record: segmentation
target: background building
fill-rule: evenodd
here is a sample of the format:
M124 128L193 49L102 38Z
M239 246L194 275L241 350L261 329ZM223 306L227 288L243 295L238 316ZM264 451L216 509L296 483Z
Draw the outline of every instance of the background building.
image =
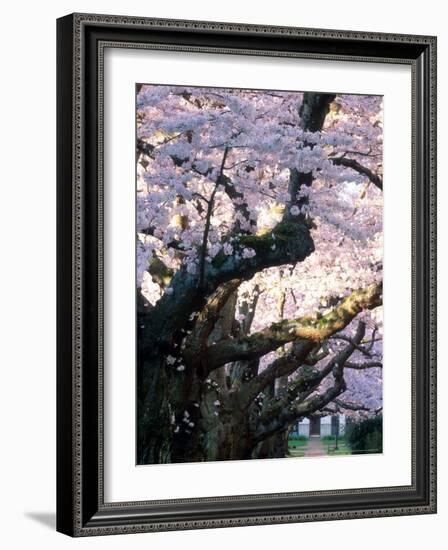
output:
M307 437L314 436L318 436L320 437L342 435L345 433L345 429L346 419L345 415L339 414L334 415L320 416L312 416L309 418L304 418L295 425L291 431L291 435L299 435Z

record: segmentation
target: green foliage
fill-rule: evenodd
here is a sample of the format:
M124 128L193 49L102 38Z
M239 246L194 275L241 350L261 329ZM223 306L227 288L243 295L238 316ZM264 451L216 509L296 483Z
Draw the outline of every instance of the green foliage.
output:
M290 450L299 449L303 449L307 447L308 443L308 439L304 436L299 436L299 438L292 439L288 439L288 449Z
M378 416L360 421L347 423L345 433L345 438L351 448L353 453L382 452L382 416L378 414Z
M366 445L367 449L377 450L378 452L382 452L382 432L381 430L377 430L367 435L366 441Z

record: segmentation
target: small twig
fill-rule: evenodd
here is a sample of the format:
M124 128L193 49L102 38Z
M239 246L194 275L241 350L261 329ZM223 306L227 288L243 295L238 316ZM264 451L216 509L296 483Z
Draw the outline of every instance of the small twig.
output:
M345 368L357 370L363 370L371 368L383 368L382 362L376 361L371 361L373 362L361 363L354 363L348 362L345 364Z
M206 219L202 244L202 248L200 270L198 286L200 290L203 286L204 281L205 263L207 248L207 244L214 204L215 197L220 184L223 173L225 163L229 149L228 147L225 147L219 173L216 180L215 186L212 193L208 203Z
M365 355L370 358L371 356L370 352L361 346L357 344L350 338L346 336L342 335L335 335L330 337L330 339L334 339L346 341L347 342L354 346L355 348L356 349Z
M209 199L208 199L200 193L199 192L195 192L194 191L193 196L197 196L198 197L208 204L209 203Z
M339 400L340 399L335 399L334 402L338 407L349 410L354 411L370 411L370 409L362 405L358 405L354 403L347 402Z

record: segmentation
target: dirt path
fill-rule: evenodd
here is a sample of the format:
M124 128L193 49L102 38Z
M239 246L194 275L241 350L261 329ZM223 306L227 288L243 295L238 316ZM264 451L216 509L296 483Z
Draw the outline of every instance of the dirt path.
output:
M319 436L310 436L309 441L304 453L304 457L312 457L325 455L327 454L327 450L321 440Z

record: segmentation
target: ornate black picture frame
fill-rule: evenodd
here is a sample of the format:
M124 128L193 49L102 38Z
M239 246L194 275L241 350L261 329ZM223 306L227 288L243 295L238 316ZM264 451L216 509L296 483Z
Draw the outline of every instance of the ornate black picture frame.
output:
M166 20L104 15L72 14L57 21L57 157L58 304L57 431L57 530L71 536L81 536L278 523L436 513L436 41L435 37L188 21ZM126 48L152 47L174 51L195 51L349 61L406 64L412 68L412 295L412 485L405 486L254 495L224 496L154 501L148 493L146 501L110 503L104 501L103 466L103 194L102 182L103 154L102 86L104 45L111 42Z

